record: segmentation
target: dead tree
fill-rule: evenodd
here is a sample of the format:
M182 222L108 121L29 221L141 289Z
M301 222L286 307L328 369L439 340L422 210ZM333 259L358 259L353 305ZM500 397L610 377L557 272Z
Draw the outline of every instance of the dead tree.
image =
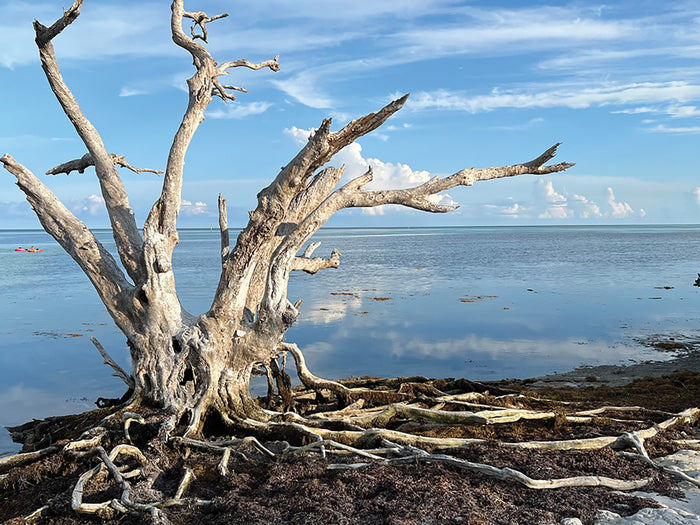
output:
M83 0L77 0L50 28L35 21L34 26L42 66L51 89L88 150L83 157L50 169L50 175L94 168L108 212L121 266L94 236L31 171L6 153L0 160L15 177L43 226L83 269L119 329L125 334L131 354L131 373L118 370L131 389L131 405L146 404L168 413L170 427L181 421L184 436L199 436L207 419L215 416L227 424L261 424L273 417L250 394L249 381L254 370L266 369L272 376L280 352L292 351L303 381L310 387L330 389L347 402L355 399L349 389L337 383L322 380L307 372L299 349L283 341L285 334L299 316L300 300L292 304L286 294L291 271L302 270L313 273L339 264L339 253L334 251L328 259L311 257L317 244L300 251L333 214L345 208L393 204L434 213L450 212L456 207L437 204L432 196L456 186L472 186L475 182L524 174L540 175L564 171L574 164L564 163L544 166L555 155L558 143L531 162L486 169L464 169L444 178L437 177L410 189L371 191L365 188L372 179L371 171L339 187L343 169L327 166L334 155L357 139L379 127L405 104L406 96L333 132L330 119L324 120L305 145L258 196L258 203L234 245L229 246L226 201L219 197L219 219L221 235L221 275L210 309L197 317L184 310L178 298L172 264L172 253L178 242L177 219L180 210L185 154L212 98L234 101L233 91L241 89L221 83L220 78L236 67L279 71L278 57L256 64L244 59L218 64L206 48L208 23L223 17L185 11L182 0L172 1L171 31L174 42L192 56L196 71L188 81L189 104L173 140L163 177L163 189L140 232L116 166L136 170L120 155L110 154L97 131L83 113L61 75L51 42L79 16ZM189 35L182 28L186 18L194 22Z

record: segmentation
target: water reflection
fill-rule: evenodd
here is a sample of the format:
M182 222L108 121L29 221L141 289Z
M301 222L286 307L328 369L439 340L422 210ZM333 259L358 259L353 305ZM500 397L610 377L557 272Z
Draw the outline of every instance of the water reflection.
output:
M302 297L301 316L286 338L304 349L309 367L318 375L336 379L352 375L462 377L478 380L530 376L568 370L582 364L608 364L668 357L635 343L634 338L655 333L697 335L700 324L700 290L692 287L700 257L700 227L562 228L434 228L428 229L322 230L314 240L322 241L319 256L337 247L342 253L341 268L310 275L295 272L288 292L292 301ZM0 231L0 363L0 425L15 425L32 418L85 410L98 397L118 397L125 390L88 341L95 335L120 365L128 370L130 366L124 337L114 326L89 283L71 259L45 233ZM217 232L184 230L174 260L178 287L184 307L195 315L208 309L219 277L219 237ZM15 254L14 248L25 243L46 248L42 254ZM0 432L0 452L12 449L7 434ZM98 232L98 237L110 250L114 247L109 232Z

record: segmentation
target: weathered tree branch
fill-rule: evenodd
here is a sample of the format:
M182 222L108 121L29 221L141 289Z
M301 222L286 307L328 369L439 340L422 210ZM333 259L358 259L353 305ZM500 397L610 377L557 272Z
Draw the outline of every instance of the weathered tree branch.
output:
M115 372L113 375L122 379L129 389L133 390L135 387L134 379L122 369L111 357L95 337L90 337L91 341L104 359L104 363L111 367Z
M328 259L320 257L312 258L305 253L302 257L295 257L292 262L291 270L296 272L300 270L310 274L314 274L323 269L338 268L340 264L340 252L335 248ZM321 244L319 243L313 243L310 247L314 244Z
M45 175L51 175L64 174L69 175L72 170L82 174L88 167L95 166L95 161L90 153L86 153L83 157L63 163L47 171ZM113 153L109 155L114 165L118 165L128 169L136 173L148 172L162 175L165 171L145 168L135 168L126 161L124 156Z
M307 204L299 206L298 210L312 211L335 186L333 181L342 175L342 170L334 169L324 170L312 180L313 173L343 148L355 140L379 127L405 104L407 95L392 102L380 110L348 123L343 129L333 134L330 130L331 119L324 120L319 129L310 136L307 143L287 166L283 167L273 182L258 194L258 206L250 214L250 220L230 254L231 263L224 266L210 314L216 311L218 316L225 312L232 318L241 318L243 308L257 308L262 293L256 290L253 301L240 302L240 297L247 297L254 285L259 283L261 278L253 275L258 261L267 261L277 244L270 245L270 239L277 234L278 228L291 220L289 215L303 219L290 206L298 196L302 202L305 198L303 194L311 198ZM266 250L259 251L265 245ZM267 272L264 268L258 271Z
M61 106L81 138L93 159L102 194L110 219L114 236L121 261L130 277L137 282L143 275L143 256L141 246L142 242L128 198L122 182L98 132L83 113L73 95L63 79L59 69L52 44L52 40L78 17L83 0L76 0L69 10L64 13L63 17L48 28L35 20L34 27L43 69L50 86Z
M192 19L195 23L191 28L191 34L193 39L201 39L207 44L207 36L206 24L216 20L228 17L228 13L218 15L211 17L207 16L205 12L198 11L196 12L187 12L183 13L184 17ZM202 32L201 35L195 32L196 27L200 28Z
M418 462L425 463L438 463L445 464L465 470L474 471L500 480L517 482L530 489L552 489L568 487L605 487L617 490L627 491L640 489L650 483L651 479L631 480L632 481L609 478L602 476L579 476L556 479L533 479L521 472L507 467L502 469L490 465L471 462L440 454L425 454L408 457L396 458L385 460L386 464L394 465L409 464ZM358 464L351 464L329 465L329 468L335 470L349 468L361 468L371 466L367 462Z
M42 47L49 43L54 38L59 35L62 31L78 18L84 0L75 0L71 7L66 12L65 10L63 16L59 19L50 27L45 27L35 20L35 28L39 26L42 30L36 32L35 40L38 47Z
M227 212L226 201L219 193L218 200L219 222L221 241L221 259L223 264L230 250L230 244L228 227Z
M539 175L564 171L575 164L563 163L547 166L542 165L554 156L559 144L556 144L535 160L522 164L501 167L481 169L473 168L462 170L446 178L435 177L420 185L412 188L397 190L365 191L365 187L372 179L371 167L366 174L353 180L333 193L307 216L294 231L288 234L276 250L275 257L271 265L262 306L278 312L286 309L285 302L289 272L293 267L293 258L304 243L340 209L352 207L371 207L388 204L394 204L435 213L442 213L454 210L456 206L447 206L436 203L430 199L434 195L457 186L472 186L475 182L526 174L534 174Z
M133 331L131 312L122 308L122 302L132 293L133 288L111 255L94 236L84 223L75 217L51 191L28 169L13 159L9 154L4 154L0 159L6 169L16 177L18 185L35 211L43 227L79 265L93 284L103 302L119 327L128 334Z

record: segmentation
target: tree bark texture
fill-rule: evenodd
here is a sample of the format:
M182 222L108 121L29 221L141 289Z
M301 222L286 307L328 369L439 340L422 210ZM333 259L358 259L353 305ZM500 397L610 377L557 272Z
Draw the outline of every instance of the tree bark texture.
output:
M170 148L161 191L140 232L118 171L119 166L139 172L156 170L137 169L125 162L123 156L109 153L96 129L85 116L60 73L52 43L79 15L83 0L77 0L52 26L34 25L42 66L54 94L88 151L81 159L66 162L48 171L50 175L94 168L109 216L122 270L110 253L32 172L6 153L0 160L6 169L13 174L44 227L83 269L119 329L125 334L131 352L132 368L127 383L134 386L132 401L171 410L174 420L186 424L188 435L200 434L207 420L214 417L225 424L245 420L266 421L271 416L250 397L249 382L254 369L269 368L281 352L288 350L283 338L298 316L300 302L293 304L286 295L291 271L302 270L311 273L339 266L340 253L335 249L328 258L312 257L319 243L309 243L312 237L334 213L345 208L394 204L435 213L449 212L455 208L434 203L429 197L457 186L470 186L479 181L525 174L539 175L564 171L574 164L545 165L556 153L558 143L533 161L487 169L464 169L444 178L436 177L416 187L398 190L369 191L365 188L372 179L372 170L340 187L343 170L326 165L335 154L354 141L379 127L405 104L408 94L336 131L331 131L331 119L324 120L299 152L258 195L257 205L233 246L229 242L226 201L219 196L219 221L221 233L221 274L210 309L197 317L184 310L179 302L172 265L172 253L178 243L177 217L180 210L185 158L191 140L204 118L204 112L215 96L226 102L236 100L230 91L244 91L219 81L233 67L279 71L278 57L257 64L244 59L218 64L205 46L208 36L206 24L226 16L186 11L182 0L172 1L171 30L174 43L192 56L196 72L188 81L189 103ZM182 28L186 18L194 23L190 36Z

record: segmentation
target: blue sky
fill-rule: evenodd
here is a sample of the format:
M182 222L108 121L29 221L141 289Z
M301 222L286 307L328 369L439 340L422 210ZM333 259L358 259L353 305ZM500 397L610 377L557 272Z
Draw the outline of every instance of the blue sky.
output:
M248 88L233 104L214 100L188 154L180 225L205 228L216 221L216 198L220 191L229 202L229 224L243 227L256 195L294 155L310 130L331 115L334 129L379 108L393 98L411 92L408 104L379 130L343 151L333 164L347 164L347 176L359 175L370 163L375 171L374 187L402 187L467 167L487 167L529 161L556 142L563 142L557 160L578 163L567 173L538 178L527 176L452 190L442 198L462 205L456 212L438 216L398 209L348 210L333 219L330 225L485 225L621 223L700 223L700 1L566 2L413 0L258 1L185 0L186 10L231 15L208 26L210 49L219 62L244 58L257 62L280 55L281 72L232 70L227 82ZM162 168L186 104L185 79L193 73L190 56L170 41L169 2L86 0L80 18L54 42L65 79L109 148L140 168ZM43 76L33 40L32 19L52 24L69 2L0 0L0 88L2 92L0 148L39 174L62 162L82 156L86 152L52 95ZM108 225L93 173L41 178L91 227ZM0 179L0 228L40 227L11 175L3 170ZM159 193L161 178L152 175L121 171L140 222Z

